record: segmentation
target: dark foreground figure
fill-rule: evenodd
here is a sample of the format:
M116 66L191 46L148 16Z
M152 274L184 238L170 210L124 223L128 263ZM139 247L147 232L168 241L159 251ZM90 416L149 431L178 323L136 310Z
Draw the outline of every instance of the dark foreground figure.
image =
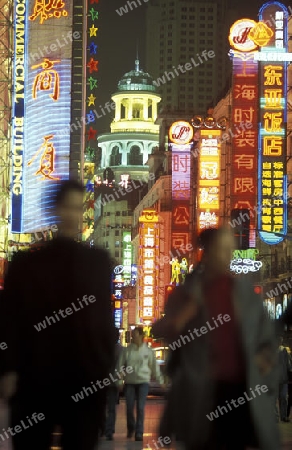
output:
M228 230L221 229L215 230L209 229L201 236L204 252L202 261L198 268L186 278L185 284L175 289L166 306L165 316L153 326L152 331L155 336L166 338L172 351L168 367L172 382L167 405L161 424L160 434L166 436L171 432L184 443L187 450L243 450L249 447L265 450L279 450L280 446L275 416L275 402L278 386L277 347L273 329L265 314L261 298L254 293L252 285L246 276L239 278L233 277L228 270L233 248L233 239ZM175 341L180 343L175 350Z
M104 413L106 394L104 387L99 388L95 381L101 381L108 376L114 360L115 336L110 304L110 285L111 269L108 255L104 251L83 246L74 241L82 213L83 199L82 187L73 182L65 182L57 198L57 211L61 221L59 228L59 237L48 243L40 250L33 253L19 253L11 264L5 283L4 298L1 305L1 336L9 348L1 353L1 387L3 396L10 399L12 429L23 422L27 428L13 435L14 450L48 450L51 442L51 434L55 425L61 426L63 436L62 446L64 450L93 450L98 438L99 431ZM28 426L28 420L34 412L43 414L45 418L32 426ZM84 388L92 387L82 399L72 399L74 395Z

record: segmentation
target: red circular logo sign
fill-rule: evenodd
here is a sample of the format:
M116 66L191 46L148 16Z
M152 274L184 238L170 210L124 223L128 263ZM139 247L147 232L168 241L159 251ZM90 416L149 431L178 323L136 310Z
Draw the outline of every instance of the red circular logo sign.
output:
M193 128L191 124L185 121L177 121L172 124L169 131L169 138L171 142L175 144L180 145L188 144L193 138L194 132Z

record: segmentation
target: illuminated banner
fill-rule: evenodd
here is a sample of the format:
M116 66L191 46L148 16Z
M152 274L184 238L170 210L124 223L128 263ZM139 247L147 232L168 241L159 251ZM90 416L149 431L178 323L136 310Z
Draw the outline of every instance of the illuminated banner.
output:
M56 222L53 212L53 195L57 187L58 182L69 177L69 165L70 139L64 135L64 129L69 128L71 115L71 72L72 42L74 37L72 33L72 2L62 2L46 4L37 0L22 2L16 0L14 13L15 35L15 48L16 56L14 70L14 114L16 113L13 126L14 140L13 145L15 157L13 161L12 180L13 191L12 200L12 232L30 233ZM25 110L22 109L25 101ZM23 114L22 120L19 114Z
M131 236L131 232L125 231L123 233L123 276L125 284L129 284L131 282L132 262L132 253Z
M237 130L237 134L233 138L231 161L231 210L236 209L247 209L253 212L257 206L257 176L258 126L258 63L254 61L252 53L243 53L235 52L233 56L233 85L232 90L233 100L232 121L233 125ZM251 231L256 229L256 219L255 214L251 214L250 219L250 227ZM250 247L255 247L255 231L250 233Z
M205 228L218 227L219 221L219 215L218 211L220 206L220 170L221 144L218 142L221 135L221 130L201 130L201 137L199 157L199 170L198 187L199 191L198 202L198 230L200 231Z
M149 324L153 322L153 320L158 318L158 312L159 268L159 264L156 262L159 261L159 251L160 227L158 215L155 210L151 209L143 210L143 212L139 219L139 251L138 274L137 282L138 286L139 310L139 317L142 322Z
M283 61L268 62L262 61L260 57L260 128L258 170L258 189L259 211L258 229L262 230L259 234L261 239L268 244L277 244L283 240L285 236L278 236L277 233L285 235L287 231L287 186L286 163L286 134L287 112L287 62ZM264 4L260 11L260 21L268 23L271 30L269 41L264 49L265 53L285 53L288 49L288 12L285 6L277 2Z

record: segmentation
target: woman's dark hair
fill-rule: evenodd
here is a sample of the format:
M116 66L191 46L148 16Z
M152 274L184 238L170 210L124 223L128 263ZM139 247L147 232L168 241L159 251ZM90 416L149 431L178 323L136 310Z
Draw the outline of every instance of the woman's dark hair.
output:
M55 206L58 206L63 203L64 200L67 194L72 191L76 191L82 194L84 193L84 188L82 184L79 181L75 180L66 180L61 183L56 193L55 198Z

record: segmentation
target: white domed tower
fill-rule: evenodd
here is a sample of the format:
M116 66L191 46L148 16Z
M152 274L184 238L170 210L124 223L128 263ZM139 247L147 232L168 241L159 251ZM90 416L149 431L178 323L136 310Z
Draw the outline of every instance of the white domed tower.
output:
M119 82L117 92L111 97L116 106L115 111L115 117L111 124L111 132L103 134L98 137L98 141L101 152L100 171L109 167L114 171L115 179L118 183L122 174L128 173L132 179L145 177L148 172L148 168L145 164L153 150L159 143L159 125L154 124L157 118L157 105L161 100L161 96L156 93L157 89L151 76L147 73L141 70L139 66L139 60L135 60L135 69L125 74Z

